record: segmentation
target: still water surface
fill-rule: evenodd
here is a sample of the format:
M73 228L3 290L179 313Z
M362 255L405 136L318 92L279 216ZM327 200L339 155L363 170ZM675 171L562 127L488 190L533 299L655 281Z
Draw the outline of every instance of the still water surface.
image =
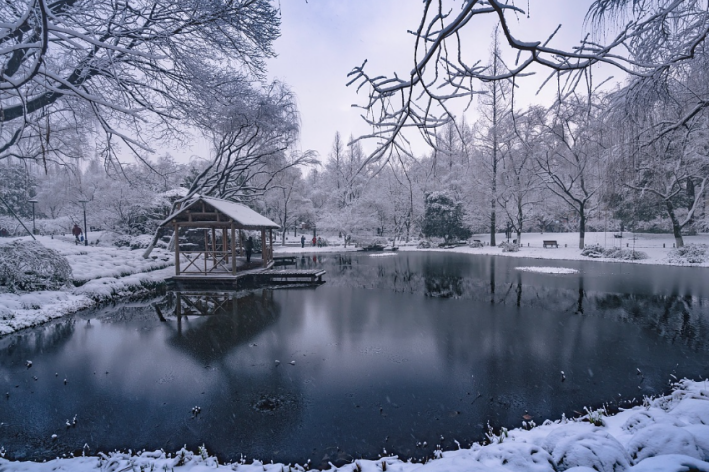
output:
M298 266L326 268L328 283L316 289L268 289L238 294L180 295L182 311L217 312L208 316L175 317L176 294L155 300L121 304L83 313L0 339L0 444L13 459L47 459L62 454L127 449L194 449L203 444L223 460L257 459L303 463L310 458L315 467L388 452L420 459L439 445L447 449L481 440L489 422L495 429L519 427L526 413L538 423L606 403L613 406L665 391L673 377L709 375L709 269L586 262L546 261L439 253L416 253L374 257L360 253L302 258ZM559 275L520 272L515 267L553 265L579 269L579 274ZM162 322L152 304L157 304L166 320Z

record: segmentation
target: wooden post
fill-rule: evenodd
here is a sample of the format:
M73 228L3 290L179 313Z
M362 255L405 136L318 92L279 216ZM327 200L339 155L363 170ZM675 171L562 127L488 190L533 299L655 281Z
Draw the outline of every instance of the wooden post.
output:
M175 261L176 275L180 275L180 266L179 243L179 226L176 220L174 223L174 233L175 255Z
M236 258L235 251L236 245L235 226L233 221L232 220L231 227L231 252L232 262L231 260L232 266L232 275L236 275Z
M267 265L267 251L266 244L265 229L261 229L261 238L262 254L263 266L266 267Z
M215 268L217 264L216 251L216 231L215 227L211 227L212 247L213 268L214 269Z
M269 249L269 260L272 261L273 261L273 238L272 229L269 229L269 242L270 240Z
M207 229L204 229L204 273L206 276L207 272L207 263L209 251L208 242L208 233Z

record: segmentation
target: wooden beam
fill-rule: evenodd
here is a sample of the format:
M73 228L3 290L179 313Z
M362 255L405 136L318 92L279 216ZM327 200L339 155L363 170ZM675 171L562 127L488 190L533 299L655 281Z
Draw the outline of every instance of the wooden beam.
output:
M175 254L175 261L176 275L180 275L180 266L179 243L179 224L176 222L174 222L174 232Z
M211 229L212 245L213 269L215 267L216 267L217 262L216 257L216 230L213 226Z
M235 250L236 246L235 227L234 223L232 221L231 226L231 245L232 267L232 275L236 275L236 257Z

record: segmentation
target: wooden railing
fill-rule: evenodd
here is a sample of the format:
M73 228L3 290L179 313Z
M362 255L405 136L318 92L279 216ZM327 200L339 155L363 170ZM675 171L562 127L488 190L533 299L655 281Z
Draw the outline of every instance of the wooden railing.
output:
M201 274L228 273L232 273L231 258L231 252L206 250L207 251L180 251L180 255L185 257L186 262L181 262L180 273L196 273Z

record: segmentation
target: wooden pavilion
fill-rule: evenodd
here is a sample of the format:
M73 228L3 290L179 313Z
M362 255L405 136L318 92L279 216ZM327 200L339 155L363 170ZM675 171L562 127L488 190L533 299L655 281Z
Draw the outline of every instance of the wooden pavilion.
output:
M255 264L247 265L243 250L245 239L244 231L260 231L262 256L260 267L267 268L273 263L273 229L280 229L279 225L242 204L215 198L199 196L193 201L165 219L159 226L174 228L175 264L175 277L187 277L197 279L236 276L237 271L254 268ZM180 229L191 229L204 230L204 244L203 249L180 250L180 233ZM187 260L181 267L181 256Z

